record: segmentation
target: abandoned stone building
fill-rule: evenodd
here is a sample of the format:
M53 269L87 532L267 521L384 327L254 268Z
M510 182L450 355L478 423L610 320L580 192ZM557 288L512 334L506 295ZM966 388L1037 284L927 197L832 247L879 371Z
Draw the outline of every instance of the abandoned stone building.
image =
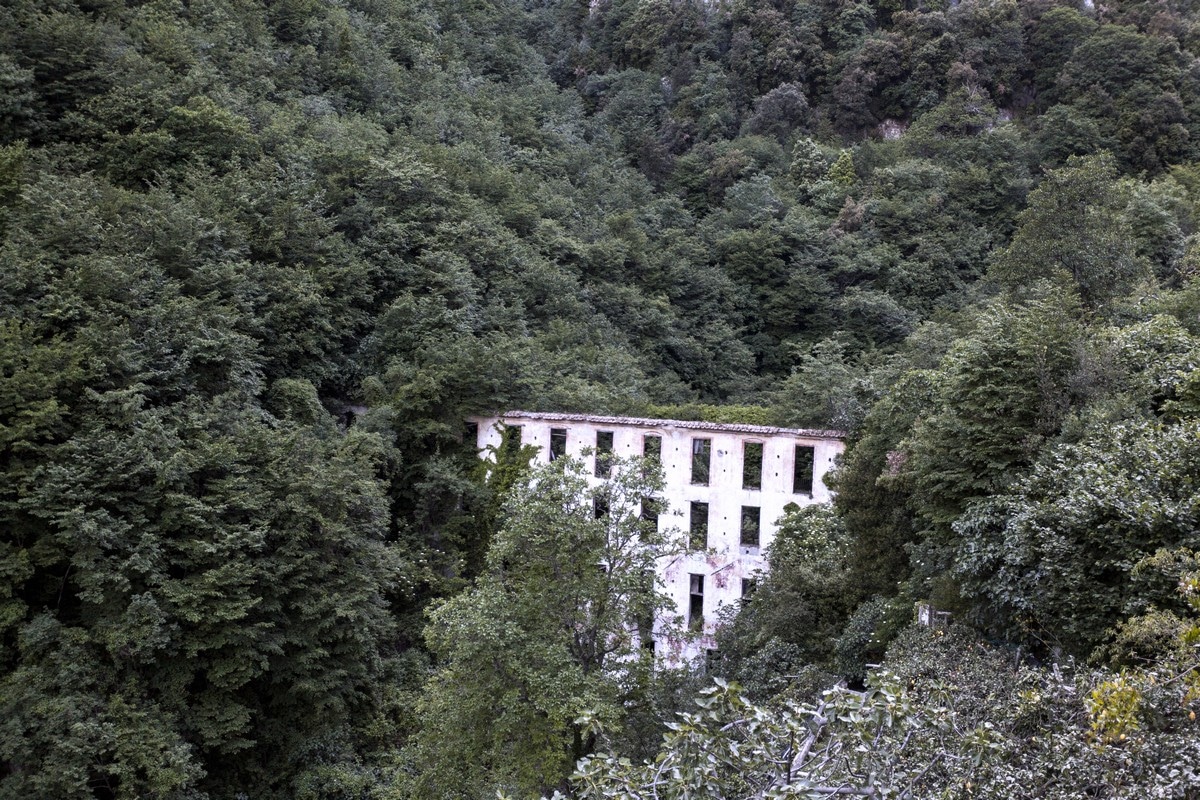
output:
M752 591L786 506L827 502L831 495L823 480L843 448L841 432L734 424L557 413L511 411L500 415L470 419L482 456L489 446L500 447L504 427L519 429L520 443L540 448L538 458L547 461L564 454L586 461L611 453L621 457L649 455L659 457L666 482L659 506L659 529L678 528L686 539L686 552L662 559L658 567L665 591L688 629L698 635L669 637L661 620L655 626L655 649L658 656L671 662L694 659L716 646L713 637L718 610ZM604 480L601 465L594 480Z

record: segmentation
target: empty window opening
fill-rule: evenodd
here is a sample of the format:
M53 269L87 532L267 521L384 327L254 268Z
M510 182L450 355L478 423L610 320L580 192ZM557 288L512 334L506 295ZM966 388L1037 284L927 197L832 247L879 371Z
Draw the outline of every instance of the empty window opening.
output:
M740 542L743 547L760 547L760 508L756 506L741 506L741 527Z
M763 459L764 444L760 442L745 442L743 450L743 479L742 483L743 489L752 490L760 490L762 483Z
M550 431L550 437L549 460L553 461L565 455L567 442L567 429L553 428Z
M643 440L643 457L649 461L657 463L661 463L661 449L662 441L661 436L654 434L646 434Z
M647 529L651 531L657 531L659 518L662 506L662 501L656 498L650 497L648 498L643 498L641 502L641 519Z
M709 503L692 501L690 505L689 540L689 550L705 550L708 546L708 527Z
M608 498L603 496L596 496L593 500L593 505L594 515L596 519L600 519L604 517L608 516L610 510Z
M691 484L696 485L708 485L709 481L711 450L711 440L706 438L693 438L692 444Z
M815 452L813 446L796 445L795 454L793 486L793 493L811 495L813 491L814 461Z
M596 436L595 476L606 478L610 476L613 456L614 436L613 431L598 431Z
M510 425L503 428L501 436L501 445L500 449L503 455L507 457L514 458L518 455L522 444L523 432L522 426L516 425Z
M478 440L478 424L474 422L467 422L464 431L464 442L468 443L474 446Z
M638 635L642 648L651 651L652 654L654 650L653 625L653 618L651 614L647 613L641 613L637 616L636 623L636 627Z
M700 574L689 574L689 595L688 626L689 630L696 631L702 629L704 622L703 611L704 589L704 576Z
M743 578L741 581L741 595L743 599L749 599L753 594L757 588L757 580L752 578Z
M635 625L642 648L654 653L654 609L652 604L639 604L634 611ZM652 594L656 583L656 575L654 570L650 569L642 572L641 588L648 594Z

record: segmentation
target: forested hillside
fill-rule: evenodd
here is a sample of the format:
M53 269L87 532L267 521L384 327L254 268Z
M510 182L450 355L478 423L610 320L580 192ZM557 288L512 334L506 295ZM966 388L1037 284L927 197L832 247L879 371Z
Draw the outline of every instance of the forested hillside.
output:
M1198 797L1197 553L1200 539L1200 15L1176 2L684 0L2 0L0 13L0 798L483 798L548 794L639 797L672 768L657 797L746 797L786 778L819 797L830 787L909 787L913 797ZM510 408L723 417L848 430L835 508L789 515L759 593L732 614L709 675L652 669L647 656L615 647L622 616L646 617L659 603L639 561L597 579L595 564L631 521L600 524L571 464L531 481L516 449L486 471L462 436L467 414ZM942 636L906 629L917 601L949 611L961 626ZM620 496L633 503L654 492L653 471L630 465ZM779 754L809 731L820 766ZM874 689L819 697L839 679ZM716 674L745 688L700 693ZM847 717L818 724L817 702ZM885 766L852 760L870 746ZM572 781L575 759L596 755Z

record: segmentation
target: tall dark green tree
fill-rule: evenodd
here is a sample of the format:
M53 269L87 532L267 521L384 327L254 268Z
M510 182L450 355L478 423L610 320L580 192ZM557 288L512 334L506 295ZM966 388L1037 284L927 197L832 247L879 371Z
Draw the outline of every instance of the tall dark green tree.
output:
M1065 167L1050 172L1029 198L1029 204L1018 219L1018 227L1009 246L1001 252L993 273L1005 286L1022 287L1041 279L1062 281L1078 290L1086 306L1094 308L1129 290L1138 279L1148 275L1148 264L1138 257L1132 229L1125 212L1129 190L1119 180L1112 156L1101 155L1069 159Z

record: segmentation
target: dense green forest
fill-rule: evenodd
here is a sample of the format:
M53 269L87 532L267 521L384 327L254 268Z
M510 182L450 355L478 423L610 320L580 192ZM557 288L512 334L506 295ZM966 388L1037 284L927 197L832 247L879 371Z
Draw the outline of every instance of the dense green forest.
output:
M1200 234L1200 13L1176 0L711 0L0 0L0 798L363 799L585 797L1200 797ZM847 430L834 507L789 513L758 591L729 617L708 672L657 668L620 633L661 607L642 554L600 576L594 566L646 532L619 514L595 520L593 492L568 459L529 474L527 452L505 448L489 470L462 436L466 415L511 408L728 418ZM654 494L654 472L628 464L603 492L615 510ZM918 601L952 613L952 627L931 631L910 625Z

